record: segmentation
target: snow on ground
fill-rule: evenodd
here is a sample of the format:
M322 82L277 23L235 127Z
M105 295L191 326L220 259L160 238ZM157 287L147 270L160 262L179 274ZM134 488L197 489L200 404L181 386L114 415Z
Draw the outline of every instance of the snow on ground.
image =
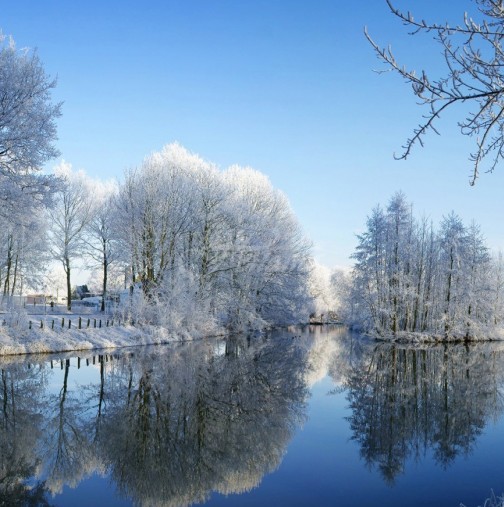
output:
M11 327L6 325L0 327L0 355L61 352L70 351L126 347L142 345L167 343L181 340L182 336L171 334L166 330L161 328L143 326L119 325L99 328L87 328L79 329L75 326L70 329L57 327L53 330L48 326L42 329L38 327L30 329L26 326L15 326Z

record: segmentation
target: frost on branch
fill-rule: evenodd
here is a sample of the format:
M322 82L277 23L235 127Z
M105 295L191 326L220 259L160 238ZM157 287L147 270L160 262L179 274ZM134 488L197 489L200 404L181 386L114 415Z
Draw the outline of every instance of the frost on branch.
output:
M0 41L0 175L5 176L21 176L37 170L47 161L57 156L58 152L53 143L56 139L56 120L60 115L61 104L51 104L51 92L57 82L46 75L36 52L17 50L11 39L7 44L3 35Z
M475 150L470 154L469 158L473 165L469 181L473 186L479 175L482 162L487 161L487 172L492 172L504 156L504 138L503 133L504 123L503 76L502 71L504 59L501 41L504 34L504 10L500 1L494 0L477 0L479 20L464 14L462 23L451 26L447 23L440 24L416 20L410 12L404 13L393 5L390 0L386 0L391 12L411 30L409 35L430 34L442 49L445 74L434 78L426 71L417 72L408 69L397 61L390 47L384 48L378 45L365 30L365 35L373 47L379 59L385 63L387 67L397 73L410 85L421 106L425 107L426 111L422 120L404 145L402 153L395 158L406 159L415 144L423 145L424 136L430 131L438 133L436 125L439 118L444 111L458 105L469 105L469 113L459 120L458 125L462 134L475 139Z

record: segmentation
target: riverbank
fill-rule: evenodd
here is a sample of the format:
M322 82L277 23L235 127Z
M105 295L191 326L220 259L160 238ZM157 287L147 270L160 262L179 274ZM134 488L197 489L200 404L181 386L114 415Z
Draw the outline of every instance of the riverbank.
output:
M31 329L25 325L21 326L0 326L0 356L39 353L52 353L106 349L110 349L135 346L168 343L187 340L191 338L182 334L172 333L162 327L146 326L116 325L109 327L76 329L78 328L52 329L50 327Z
M385 336L377 333L364 333L369 337L378 341L391 343L412 344L427 344L450 343L455 343L466 342L470 343L492 341L504 341L504 329L500 328L493 328L485 330L479 330L468 336L467 333L462 332L458 333L440 334L405 332L399 332Z

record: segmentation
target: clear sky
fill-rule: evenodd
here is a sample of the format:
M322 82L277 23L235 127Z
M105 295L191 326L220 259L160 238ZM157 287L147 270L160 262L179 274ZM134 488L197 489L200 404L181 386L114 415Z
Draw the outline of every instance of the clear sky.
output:
M468 224L473 219L480 224L491 248L504 247L503 197L504 167L482 176L475 187L469 187L471 141L459 136L452 113L440 122L441 136L429 135L424 148L417 148L406 162L393 159L423 114L409 88L395 74L378 74L372 70L382 68L363 34L364 25L379 44L392 44L400 60L412 67L434 69L441 64L440 52L428 39L408 36L404 27L390 13L384 0L341 1L337 0L89 0L80 2L59 0L0 0L0 29L13 37L18 47L36 48L47 72L59 80L53 99L64 102L58 133L62 158L96 178L121 178L124 170L139 165L145 156L174 141L223 168L234 163L248 165L268 175L275 187L281 189L288 197L307 235L313 240L316 259L329 266L348 266L356 243L355 234L364 229L366 217L377 203L385 204L396 190L402 190L414 205L417 215L427 215L437 223L443 215L455 210ZM464 9L475 9L471 1L395 0L398 7L412 10L420 18L461 22Z

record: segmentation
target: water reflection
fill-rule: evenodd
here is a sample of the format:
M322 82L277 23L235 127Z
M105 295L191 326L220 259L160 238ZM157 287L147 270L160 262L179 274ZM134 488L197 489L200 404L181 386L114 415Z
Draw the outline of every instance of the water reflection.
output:
M16 366L8 370L2 369L1 373L0 394L0 505L50 505L45 497L47 492L44 482L30 480L36 473L41 461L37 454L37 445L41 435L41 419L38 415L41 411L41 402L45 381L44 375L40 371L28 370L22 367Z
M348 396L352 413L349 419L354 439L360 444L361 456L370 467L376 467L388 483L393 483L397 475L403 471L406 460L410 458L417 459L431 453L435 461L443 467L448 467L458 456L470 454L477 439L488 422L501 415L504 405L502 393L503 379L502 361L504 352L501 344L483 343L446 345L419 349L386 344L375 345L362 356L347 378Z
M0 438L0 504L30 504L28 496L36 496L35 505L48 505L48 495L60 492L64 485L75 486L84 478L94 473L110 474L120 494L140 505L182 506L204 501L213 490L225 494L246 491L257 485L265 474L278 467L295 428L305 420L307 349L288 334L275 340L238 338L172 347L154 347L133 356L101 357L94 367L97 371L92 381L77 386L72 378L78 374L74 359L61 361L62 370L47 362L28 368L26 363L3 365L0 392L1 419Z
M141 506L181 506L204 502L213 491L225 494L244 492L258 485L266 474L278 468L296 429L305 421L309 388L328 374L337 386L334 391L348 400L349 428L365 463L379 472L390 485L403 470L407 461L431 456L441 467L449 467L458 457L470 454L486 424L503 413L504 403L502 396L504 345L494 343L417 348L371 342L342 329L332 330L316 327L303 330L295 329L271 337L235 338L166 347L153 347L104 356L58 357L58 361L47 359L34 366L32 357L0 360L0 505L50 505L52 496L96 473L108 477L119 495Z

